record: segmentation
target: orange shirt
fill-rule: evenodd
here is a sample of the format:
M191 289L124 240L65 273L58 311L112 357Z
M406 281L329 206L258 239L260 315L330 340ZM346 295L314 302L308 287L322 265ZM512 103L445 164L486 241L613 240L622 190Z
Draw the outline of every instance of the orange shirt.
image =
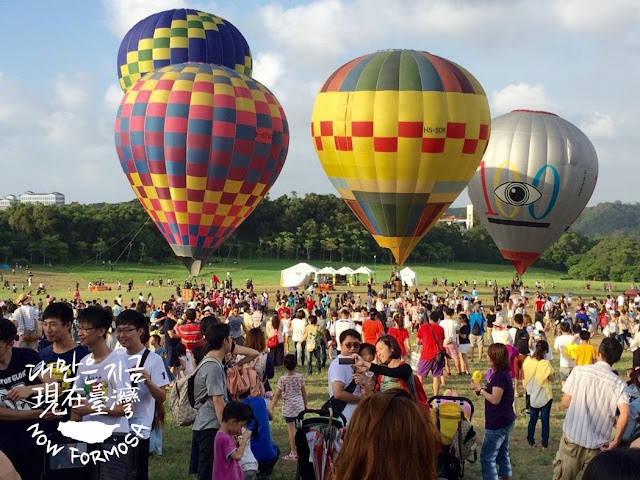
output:
M378 338L382 335L384 335L384 329L382 323L378 320L374 320L368 319L363 322L362 327L363 338L364 342L374 345L376 344Z

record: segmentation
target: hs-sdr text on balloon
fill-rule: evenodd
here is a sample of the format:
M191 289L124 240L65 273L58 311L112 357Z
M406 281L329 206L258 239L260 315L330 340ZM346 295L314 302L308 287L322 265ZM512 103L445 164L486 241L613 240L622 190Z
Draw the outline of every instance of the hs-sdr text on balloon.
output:
M425 127L427 126L423 127L423 133L432 133L441 134L446 132L446 128L444 127Z

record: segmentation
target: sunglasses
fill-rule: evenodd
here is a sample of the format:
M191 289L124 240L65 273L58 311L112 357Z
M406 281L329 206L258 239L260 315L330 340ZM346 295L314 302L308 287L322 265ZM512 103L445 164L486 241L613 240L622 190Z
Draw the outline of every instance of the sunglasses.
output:
M360 342L347 342L343 344L347 349L355 348L359 348L361 344Z

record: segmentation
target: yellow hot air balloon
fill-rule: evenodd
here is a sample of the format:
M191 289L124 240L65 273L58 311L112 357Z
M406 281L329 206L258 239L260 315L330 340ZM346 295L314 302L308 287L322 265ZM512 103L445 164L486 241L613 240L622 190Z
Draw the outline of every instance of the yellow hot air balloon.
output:
M314 145L323 168L336 189L380 246L391 250L398 264L403 264L415 246L466 186L480 163L489 138L491 119L486 95L478 81L467 71L450 61L425 52L409 50L390 50L363 56L342 66L327 79L316 98L312 116L311 128Z

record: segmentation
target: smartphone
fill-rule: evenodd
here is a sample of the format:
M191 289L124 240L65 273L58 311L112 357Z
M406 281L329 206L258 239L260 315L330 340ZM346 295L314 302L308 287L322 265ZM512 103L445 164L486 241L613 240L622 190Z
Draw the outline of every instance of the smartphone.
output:
M339 364L344 365L351 365L355 364L355 359L351 357L339 357Z

